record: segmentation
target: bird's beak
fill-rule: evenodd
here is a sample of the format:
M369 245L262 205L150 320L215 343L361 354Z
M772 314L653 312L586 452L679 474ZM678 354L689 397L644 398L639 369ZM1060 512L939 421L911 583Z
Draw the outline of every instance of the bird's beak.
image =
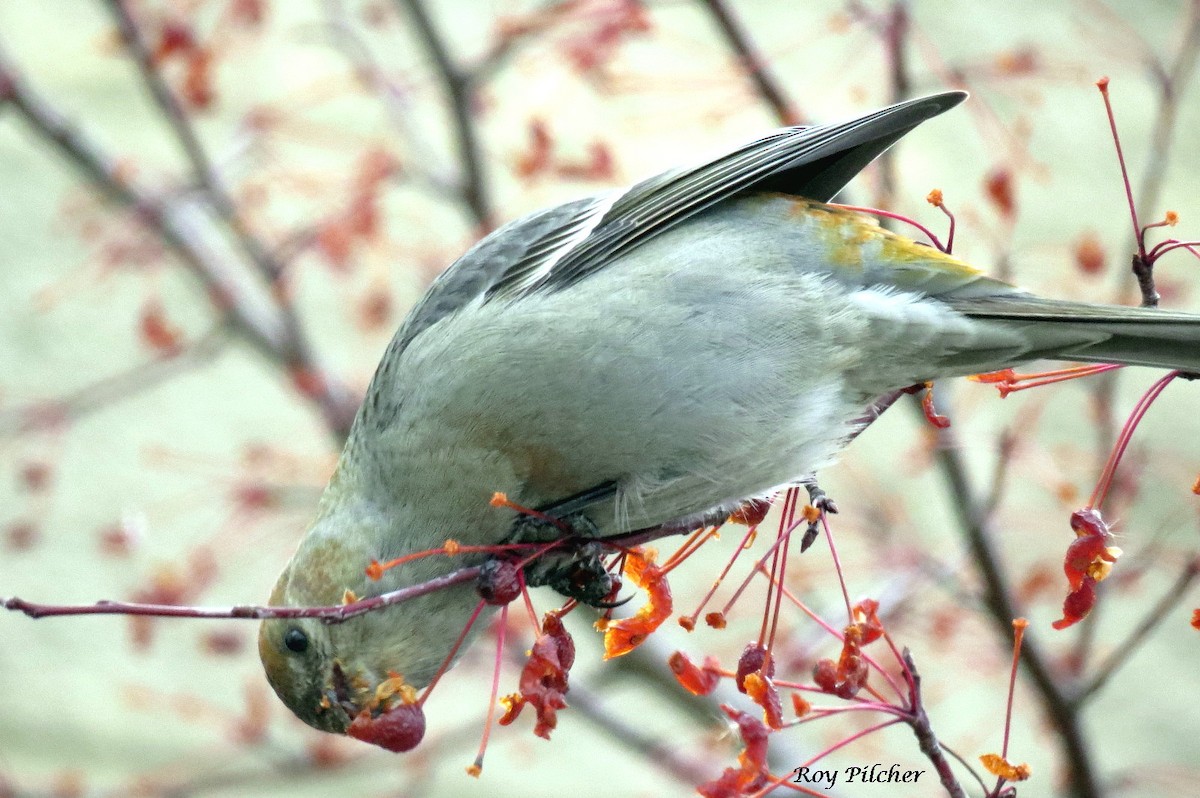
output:
M339 660L335 660L332 665L327 686L323 694L321 708L324 713L329 713L336 726L343 734L354 718L362 710L356 697L364 700L370 696L371 692L365 679L350 677Z

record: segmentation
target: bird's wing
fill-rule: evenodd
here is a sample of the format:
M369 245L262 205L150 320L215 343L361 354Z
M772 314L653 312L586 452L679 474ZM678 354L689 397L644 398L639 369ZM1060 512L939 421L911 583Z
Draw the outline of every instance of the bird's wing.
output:
M531 262L538 262L571 245L574 238L586 233L586 227L602 197L589 197L533 213L503 226L476 244L435 279L425 294L411 310L390 344L388 357L399 355L417 335L476 299L487 295L514 269Z
M391 345L396 355L423 330L476 299L485 301L511 299L568 287L671 227L720 202L750 191L779 192L825 202L833 198L855 174L918 124L959 104L967 95L962 92L947 92L897 104L850 121L828 125L783 128L697 167L680 169L655 176L624 190L591 197L532 214L499 229L472 248L442 274L411 313Z

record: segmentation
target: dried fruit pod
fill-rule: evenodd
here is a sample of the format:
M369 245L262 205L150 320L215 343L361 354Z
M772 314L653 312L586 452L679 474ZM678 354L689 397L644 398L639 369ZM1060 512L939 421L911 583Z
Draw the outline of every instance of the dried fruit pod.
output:
M520 595L521 587L521 579L520 570L512 560L490 559L483 563L476 581L476 589L482 599L489 604L500 606L508 604Z
M669 666L679 683L690 692L696 695L707 695L713 692L719 682L721 674L718 660L713 656L706 657L702 666L698 666L691 662L689 658L681 652L675 651L668 660Z
M426 720L420 704L401 703L374 717L367 710L356 716L347 730L347 734L356 739L373 744L397 753L410 751L418 745L422 739L426 728Z
M736 684L739 691L743 693L747 692L745 684L746 677L750 674L762 671L765 662L767 669L764 675L770 678L774 676L775 666L773 658L768 661L766 649L759 642L750 642L745 648L739 659L736 674Z

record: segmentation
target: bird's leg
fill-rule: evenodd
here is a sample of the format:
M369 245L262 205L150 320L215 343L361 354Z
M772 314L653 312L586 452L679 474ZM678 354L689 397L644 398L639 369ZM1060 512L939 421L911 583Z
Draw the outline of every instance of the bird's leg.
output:
M567 519L575 530L588 530L582 535L567 539L564 544L543 554L525 567L526 584L534 587L546 585L560 594L584 604L596 607L608 606L607 601L620 588L621 580L607 571L603 559L609 550L594 538L598 536L598 530L584 514L577 514Z
M586 542L563 551L553 550L527 566L525 570L527 583L532 586L548 586L564 596L594 607L612 606L608 601L621 586L621 580L606 569L603 558L607 551L603 546L595 542Z
M809 496L809 504L817 509L831 514L835 514L839 512L839 508L834 501L819 485L815 474L800 480L800 484L804 486Z
M598 541L601 532L584 511L590 505L610 498L616 493L616 483L608 482L537 509L539 516L521 515L514 523L510 538L517 543L563 541L561 545L543 554L524 567L526 583L531 586L549 586L560 594L591 606L602 607L611 606L606 602L620 587L620 579L606 570L603 559L608 550Z
M837 514L838 510L837 505L819 485L815 473L801 480L802 484L808 492L810 505L823 513ZM806 551L815 540L819 532L819 518L809 522L801 541L801 552Z

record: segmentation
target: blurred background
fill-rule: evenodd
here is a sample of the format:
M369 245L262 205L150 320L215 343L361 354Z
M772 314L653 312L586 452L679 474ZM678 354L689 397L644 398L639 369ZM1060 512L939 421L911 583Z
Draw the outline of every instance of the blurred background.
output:
M361 395L394 328L431 279L484 232L518 215L712 154L782 124L834 120L914 95L958 87L973 92L969 103L919 129L846 191L844 201L888 207L944 232L947 221L923 199L938 187L957 216L956 255L1047 296L1136 303L1129 211L1096 79L1107 74L1143 224L1177 210L1181 224L1149 239L1198 237L1196 166L1200 152L1200 6L1195 2L785 2L765 0L162 0L6 0L0 14L0 594L63 604L109 599L208 604L262 603L312 514ZM969 763L1001 746L1014 614L1031 619L1026 667L1017 683L1010 758L1033 767L1021 795L1194 795L1200 773L1199 632L1190 627L1197 541L1200 420L1194 384L1174 383L1146 416L1104 509L1126 550L1089 621L1058 633L1069 514L1087 500L1120 425L1156 374L1131 368L1118 375L998 397L994 387L964 382L936 386L953 426L940 434L906 401L886 413L822 479L842 511L832 522L852 598L877 597L892 638L913 651L934 732ZM482 639L430 699L425 743L402 757L307 729L275 700L259 671L252 622L0 617L0 796L469 795L686 795L735 761L740 744L716 706L748 703L730 689L702 699L683 692L665 665L673 650L732 664L758 628L764 584L760 578L728 614L729 628L686 633L671 620L632 656L602 664L598 636L578 612L569 619L580 650L566 709L550 743L532 736L529 716L494 732L481 782L465 776L483 730L494 646ZM880 763L927 771L918 786L837 784L830 796L942 794L909 728L900 725L859 739L822 761L828 768ZM772 735L772 772L783 773L880 718L845 712ZM837 655L838 643L796 609L784 607L778 678L809 682L815 659ZM822 541L789 565L788 586L837 628L846 622L828 548ZM738 542L736 527L671 574L676 609L691 613ZM1177 251L1158 266L1164 306L1199 310L1195 258ZM715 600L720 607L751 567L745 557ZM520 665L508 662L500 689L514 691ZM534 631L515 621L510 636L528 647ZM982 789L956 764L969 795Z

